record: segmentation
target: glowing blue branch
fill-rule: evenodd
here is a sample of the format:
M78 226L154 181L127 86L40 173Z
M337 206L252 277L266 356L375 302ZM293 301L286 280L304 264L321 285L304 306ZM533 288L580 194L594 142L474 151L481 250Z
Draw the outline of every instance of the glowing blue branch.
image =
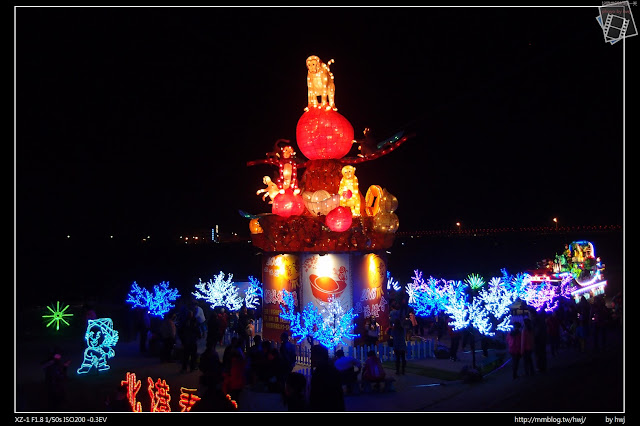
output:
M263 288L262 283L253 276L249 276L250 285L245 293L245 306L250 309L258 307L263 297Z

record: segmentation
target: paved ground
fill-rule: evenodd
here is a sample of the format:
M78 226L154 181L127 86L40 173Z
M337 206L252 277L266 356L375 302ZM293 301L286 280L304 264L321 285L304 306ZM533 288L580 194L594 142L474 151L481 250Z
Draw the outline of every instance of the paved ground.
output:
M480 383L466 383L461 380L443 380L424 375L432 369L453 373L459 372L465 365L472 365L472 354L468 351L460 353L460 360L455 362L445 359L428 359L408 362L406 374L395 377L395 392L348 395L344 398L348 412L473 412L534 411L624 412L624 348L621 329L611 333L607 350L595 353L589 349L583 353L573 349L563 349L557 358L549 357L549 370L544 374L512 380L508 356L505 364L485 375ZM143 389L138 396L145 399L146 378L163 379L170 385L175 411L180 409L177 403L180 387L199 388L199 372L181 373L178 363L162 363L156 358L139 353L136 342L119 342L116 348L116 357L110 361L111 369L107 372L79 375L74 372L81 362L82 348L81 343L71 342L64 348L71 363L67 385L68 397L64 413L97 413L105 411L104 400L126 376L126 372L134 372L143 383ZM16 406L18 412L48 412L42 372L39 366L49 344L36 340L18 345L16 371ZM281 412L286 411L279 394L252 391L246 388L238 402L238 410L242 412ZM485 361L481 352L476 352L476 364ZM395 376L395 369L391 366L386 369L389 376ZM497 352L491 350L491 358ZM306 369L300 365L297 370Z

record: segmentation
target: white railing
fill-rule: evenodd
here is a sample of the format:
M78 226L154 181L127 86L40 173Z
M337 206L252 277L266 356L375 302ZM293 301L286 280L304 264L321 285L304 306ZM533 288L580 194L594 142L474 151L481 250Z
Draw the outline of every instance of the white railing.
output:
M369 350L374 350L382 362L395 360L395 356L392 348L386 343L379 343L375 345L347 346L338 345L337 349L342 348L347 355L357 359L364 364ZM434 351L435 343L433 339L420 339L418 340L412 340L407 342L406 360L412 360L434 358ZM310 347L305 345L296 345L297 359L297 365L307 367L311 365L310 358ZM224 336L223 344L227 345L231 342L231 338L237 334L229 329L227 329ZM256 334L262 334L262 319L255 321L255 328ZM275 347L279 349L281 342L274 342ZM254 342L250 341L248 346L252 346ZM331 357L334 354L330 353Z

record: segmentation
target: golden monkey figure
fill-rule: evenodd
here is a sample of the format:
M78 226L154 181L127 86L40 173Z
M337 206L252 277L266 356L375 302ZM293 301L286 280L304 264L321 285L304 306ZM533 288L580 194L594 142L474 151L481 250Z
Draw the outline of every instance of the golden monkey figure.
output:
M330 70L329 66L333 62L333 58L325 65L318 56L312 55L307 58L306 63L308 71L307 75L308 97L308 102L307 111L312 107L318 107L318 97L321 98L320 106L330 109L336 110L335 105L335 92L334 77Z
M339 185L340 205L351 209L352 216L356 217L360 216L360 196L358 186L358 180L355 174L355 167L351 165L347 165L342 168L342 178Z

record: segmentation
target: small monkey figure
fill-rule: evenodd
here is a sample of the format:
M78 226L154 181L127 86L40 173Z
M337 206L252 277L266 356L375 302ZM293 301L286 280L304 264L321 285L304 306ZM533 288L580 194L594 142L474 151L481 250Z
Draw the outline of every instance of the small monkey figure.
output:
M351 165L347 165L342 168L342 174L343 176L340 182L338 192L340 196L340 205L351 208L352 216L356 217L360 216L360 196L358 186L358 180L355 174L355 167Z
M266 197L270 198L269 204L272 204L274 197L278 194L279 190L278 186L273 182L269 176L263 176L263 182L266 186L266 188L261 189L256 192L256 195L264 194L263 195L261 200L266 201Z

